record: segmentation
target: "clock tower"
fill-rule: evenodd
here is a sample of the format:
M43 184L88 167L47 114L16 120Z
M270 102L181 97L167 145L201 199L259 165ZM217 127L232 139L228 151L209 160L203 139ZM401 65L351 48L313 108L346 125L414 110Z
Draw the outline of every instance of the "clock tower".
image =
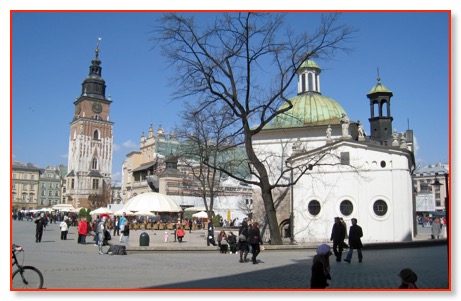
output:
M99 58L99 44L96 44L95 57L91 62L89 69L89 75L83 80L81 94L74 102L74 115L70 127L68 158L68 173L66 177L66 194L69 202L75 207L97 208L110 203L110 191L113 145L113 122L109 121L111 100L105 97L106 84L101 75L102 70Z

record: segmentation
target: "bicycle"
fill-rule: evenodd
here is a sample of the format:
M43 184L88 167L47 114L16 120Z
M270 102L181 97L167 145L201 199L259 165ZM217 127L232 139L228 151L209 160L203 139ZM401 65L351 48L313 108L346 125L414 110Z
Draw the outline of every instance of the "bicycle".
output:
M42 273L36 268L32 266L25 266L19 263L16 256L16 252L24 252L23 248L17 245L13 244L12 247L12 266L16 265L18 269L13 272L12 277L12 289L21 288L39 289L43 287L43 282L44 282ZM24 263L24 254L22 260Z

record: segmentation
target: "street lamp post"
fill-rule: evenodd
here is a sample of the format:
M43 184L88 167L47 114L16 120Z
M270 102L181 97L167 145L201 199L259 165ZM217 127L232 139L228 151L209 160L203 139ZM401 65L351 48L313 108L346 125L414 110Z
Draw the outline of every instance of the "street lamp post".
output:
M446 224L447 240L450 236L449 235L450 226L449 228L449 216L450 218L449 209L449 201L450 203L449 197L448 178L448 172L444 174L445 180L445 187L446 191L445 202L445 210L446 220Z
M445 199L445 215L446 225L447 239L449 236L449 226L448 228L449 222L449 197L448 178L448 173L444 173L445 183L445 189L446 194ZM439 173L435 173L434 183L432 184L431 185L440 189L440 186L444 185L444 184L440 183L440 182L437 177Z
M290 243L291 245L295 244L294 235L294 200L293 181L293 171L291 168L290 179L290 223Z
M450 237L449 232L450 227L449 218L450 214L449 209L449 198L448 179L448 172L444 174L445 180L446 197L445 198L445 225L447 240L447 249L448 257L447 257L449 261L448 264L448 270L450 270L450 241ZM435 176L434 183L430 185L441 188L439 187L443 185L443 183L442 185L438 179L437 180L438 173L435 173Z

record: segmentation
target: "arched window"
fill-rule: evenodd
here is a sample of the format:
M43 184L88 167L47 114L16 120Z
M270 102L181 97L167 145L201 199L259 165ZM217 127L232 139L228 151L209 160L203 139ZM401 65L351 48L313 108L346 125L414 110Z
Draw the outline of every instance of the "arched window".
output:
M93 139L95 140L99 140L100 138L100 134L98 130L96 129L93 134Z
M301 92L306 92L306 79L305 81L306 74L302 74L301 79Z
M313 75L312 73L308 73L308 91L314 91L314 86L313 88L314 82Z
M97 158L93 158L92 163L92 167L90 167L94 170L97 170L98 168L98 163Z

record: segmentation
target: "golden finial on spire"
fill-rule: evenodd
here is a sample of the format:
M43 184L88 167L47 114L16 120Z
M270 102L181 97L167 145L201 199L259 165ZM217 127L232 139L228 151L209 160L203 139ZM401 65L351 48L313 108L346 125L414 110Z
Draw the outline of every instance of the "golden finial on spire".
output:
M96 59L98 59L99 51L99 42L103 39L100 37L98 37L98 44L97 42L95 51Z

